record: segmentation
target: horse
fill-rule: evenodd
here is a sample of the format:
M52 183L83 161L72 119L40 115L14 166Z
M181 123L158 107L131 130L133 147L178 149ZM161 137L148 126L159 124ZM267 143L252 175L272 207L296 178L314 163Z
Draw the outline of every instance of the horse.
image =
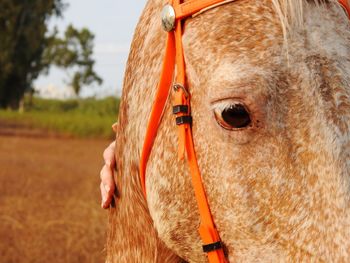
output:
M198 162L212 215L219 233L229 262L346 262L350 256L350 40L350 27L347 15L337 1L297 0L237 0L215 7L185 20L182 40L186 66L187 82L191 97L193 139ZM117 189L115 204L110 210L106 262L208 262L198 233L199 215L186 161L178 159L178 138L169 97L148 162L146 182L147 200L144 195L139 175L139 163L147 125L162 66L166 36L160 25L160 13L166 2L162 0L149 0L146 5L136 28L126 68L118 123L116 155L117 171L115 178Z

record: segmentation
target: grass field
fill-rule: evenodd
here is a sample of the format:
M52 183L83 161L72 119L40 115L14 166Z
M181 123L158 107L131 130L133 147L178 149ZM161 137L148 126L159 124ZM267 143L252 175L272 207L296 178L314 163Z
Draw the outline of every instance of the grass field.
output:
M99 171L102 164L102 151L110 141L98 139L90 139L54 138L46 137L36 138L0 135L0 263L45 263L49 262L60 263L95 263L104 261L104 252L105 232L107 221L107 213L100 208L99 186Z
M90 99L69 100L63 101L34 98L32 102L27 98L24 104L24 111L20 112L16 111L0 110L0 263L87 263L104 262L104 254L105 234L107 223L107 212L100 209L99 180L99 172L102 165L102 152L114 136L110 126L117 120L119 99L110 97L102 100Z
M114 97L110 97L98 100L91 98L87 99L67 100L63 101L59 100L51 100L36 98L35 97L31 103L27 97L25 100L24 107L25 111L21 112L16 111L0 110L0 123L10 126L14 126L23 128L40 129L50 133L56 133L61 135L90 138L113 138L114 136L110 126L116 121L118 113L119 99Z

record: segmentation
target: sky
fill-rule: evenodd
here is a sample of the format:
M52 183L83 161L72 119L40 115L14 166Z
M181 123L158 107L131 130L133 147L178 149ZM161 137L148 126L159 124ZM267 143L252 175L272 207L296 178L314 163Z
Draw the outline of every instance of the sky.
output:
M86 27L95 34L94 49L95 69L105 82L100 86L93 86L83 87L82 93L82 97L91 96L101 97L111 95L120 95L125 66L134 30L139 17L147 0L66 0L69 6L63 14L63 18L50 20L50 28L57 26L61 33L70 24L79 29ZM55 68L51 68L49 75L39 77L34 84L35 88L47 93L56 90L51 93L59 97L61 93L67 92L67 83L70 74L69 70L62 70Z

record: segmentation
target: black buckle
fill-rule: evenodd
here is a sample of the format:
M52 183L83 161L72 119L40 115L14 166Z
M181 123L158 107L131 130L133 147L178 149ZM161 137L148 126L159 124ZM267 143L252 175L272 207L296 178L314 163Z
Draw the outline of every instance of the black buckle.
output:
M221 241L219 241L214 243L203 245L202 248L203 246L203 251L206 253L208 253L222 248L222 244Z
M187 115L185 115L183 116L177 117L176 119L176 123L177 125L190 124L192 123L192 117Z
M183 113L187 114L188 112L188 107L189 109L188 105L175 105L177 106L173 106L173 114Z

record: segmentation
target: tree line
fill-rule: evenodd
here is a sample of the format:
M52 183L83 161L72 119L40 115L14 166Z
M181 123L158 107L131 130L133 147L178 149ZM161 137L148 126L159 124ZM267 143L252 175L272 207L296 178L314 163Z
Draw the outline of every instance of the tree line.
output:
M94 70L94 66L95 62L92 57L93 53L94 35L86 28L80 29L76 29L73 25L69 25L61 36L56 28L50 31L47 25L52 17L62 17L64 10L69 6L62 0L0 0L0 108L18 108L19 104L25 93L33 90L33 82L42 74L48 74L50 67L54 65L61 68L70 69L73 73L69 83L78 95L82 86L94 83L102 84L102 80Z

